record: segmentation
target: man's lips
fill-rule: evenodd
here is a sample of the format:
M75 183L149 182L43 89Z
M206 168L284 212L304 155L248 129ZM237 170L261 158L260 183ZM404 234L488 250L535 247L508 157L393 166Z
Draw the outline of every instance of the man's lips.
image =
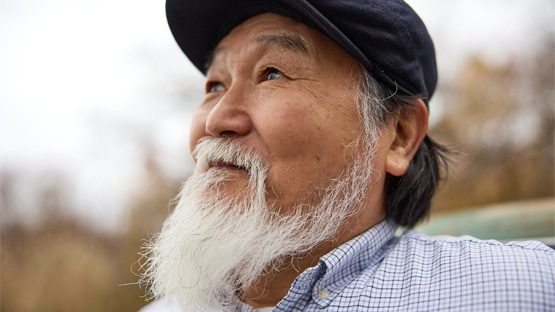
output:
M209 164L209 170L242 170L246 171L246 168L236 165L232 163L228 163L223 161L210 161Z

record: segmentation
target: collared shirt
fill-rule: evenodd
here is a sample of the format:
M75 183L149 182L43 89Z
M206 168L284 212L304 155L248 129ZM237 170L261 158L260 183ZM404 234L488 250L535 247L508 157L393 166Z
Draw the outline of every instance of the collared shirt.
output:
M317 266L308 269L297 277L286 296L277 305L272 311L492 311L555 311L555 250L537 242L515 242L504 245L496 241L482 241L466 235L458 238L445 236L432 237L410 230L400 237L394 235L397 225L391 222L385 221L335 249L321 258ZM256 311L247 305L243 305L242 311Z

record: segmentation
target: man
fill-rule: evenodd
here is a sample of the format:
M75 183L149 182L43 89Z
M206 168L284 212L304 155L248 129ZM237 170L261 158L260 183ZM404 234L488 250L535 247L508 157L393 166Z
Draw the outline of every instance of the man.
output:
M427 215L446 151L427 137L428 105L437 81L433 43L417 14L401 0L359 0L203 1L167 0L168 23L181 49L207 77L205 100L197 107L191 128L191 149L197 163L194 175L184 184L177 206L161 232L146 249L146 271L141 282L147 283L154 297L161 299L142 311L350 311L399 310L438 311L453 310L546 311L555 309L555 251L535 242L503 245L494 241L483 242L470 237L429 237L410 230L398 237L393 234L399 224L410 228Z

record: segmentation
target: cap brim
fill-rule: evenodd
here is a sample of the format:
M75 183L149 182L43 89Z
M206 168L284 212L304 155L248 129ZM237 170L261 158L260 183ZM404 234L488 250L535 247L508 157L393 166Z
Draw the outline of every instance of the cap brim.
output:
M405 81L407 76L396 74L396 69L384 68L369 58L342 31L307 0L281 0L277 1L257 0L234 1L216 0L188 1L180 0L167 0L166 5L167 20L175 39L180 47L190 60L202 73L206 74L206 63L210 54L220 41L224 37L235 27L250 17L264 13L270 12L285 16L307 25L323 33L329 37L354 57L359 63L377 79L396 92L412 95L422 93L419 86L414 87ZM380 48L372 46L372 53L380 53Z
M325 34L345 49L367 68L375 66L366 57L340 30L309 3L303 0L279 1L259 1L255 0L243 1L239 4L236 2L217 0L189 1L168 0L166 4L166 11L168 23L177 43L191 61L201 72L206 73L205 63L210 52L216 47L220 40L235 27L250 17L267 12L271 12L294 19L316 29Z

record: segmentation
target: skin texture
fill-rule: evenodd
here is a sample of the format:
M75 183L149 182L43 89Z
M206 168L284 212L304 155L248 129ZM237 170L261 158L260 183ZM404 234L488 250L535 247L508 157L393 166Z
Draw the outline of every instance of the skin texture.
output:
M346 52L326 36L309 27L278 15L267 13L252 18L239 25L218 44L208 71L205 99L196 110L191 128L190 143L192 151L202 137L234 137L238 143L259 153L269 165L268 202L277 203L281 213L287 213L297 204L317 204L321 197L321 190L351 166L358 153L353 144L363 132L356 107L356 87L360 72L357 62ZM427 129L427 112L423 103L419 103L389 122L380 134L377 152L371 163L375 170L371 190L364 200L364 209L337 234L336 240L315 248L310 255L296 261L260 277L259 287L255 286L240 294L245 302L257 307L274 305L285 296L293 280L305 269L316 264L319 257L378 223L384 218L385 174L403 175ZM247 173L234 167L218 164L209 170L225 170L233 172L233 178L225 181L224 194L236 194L242 190L248 179Z

